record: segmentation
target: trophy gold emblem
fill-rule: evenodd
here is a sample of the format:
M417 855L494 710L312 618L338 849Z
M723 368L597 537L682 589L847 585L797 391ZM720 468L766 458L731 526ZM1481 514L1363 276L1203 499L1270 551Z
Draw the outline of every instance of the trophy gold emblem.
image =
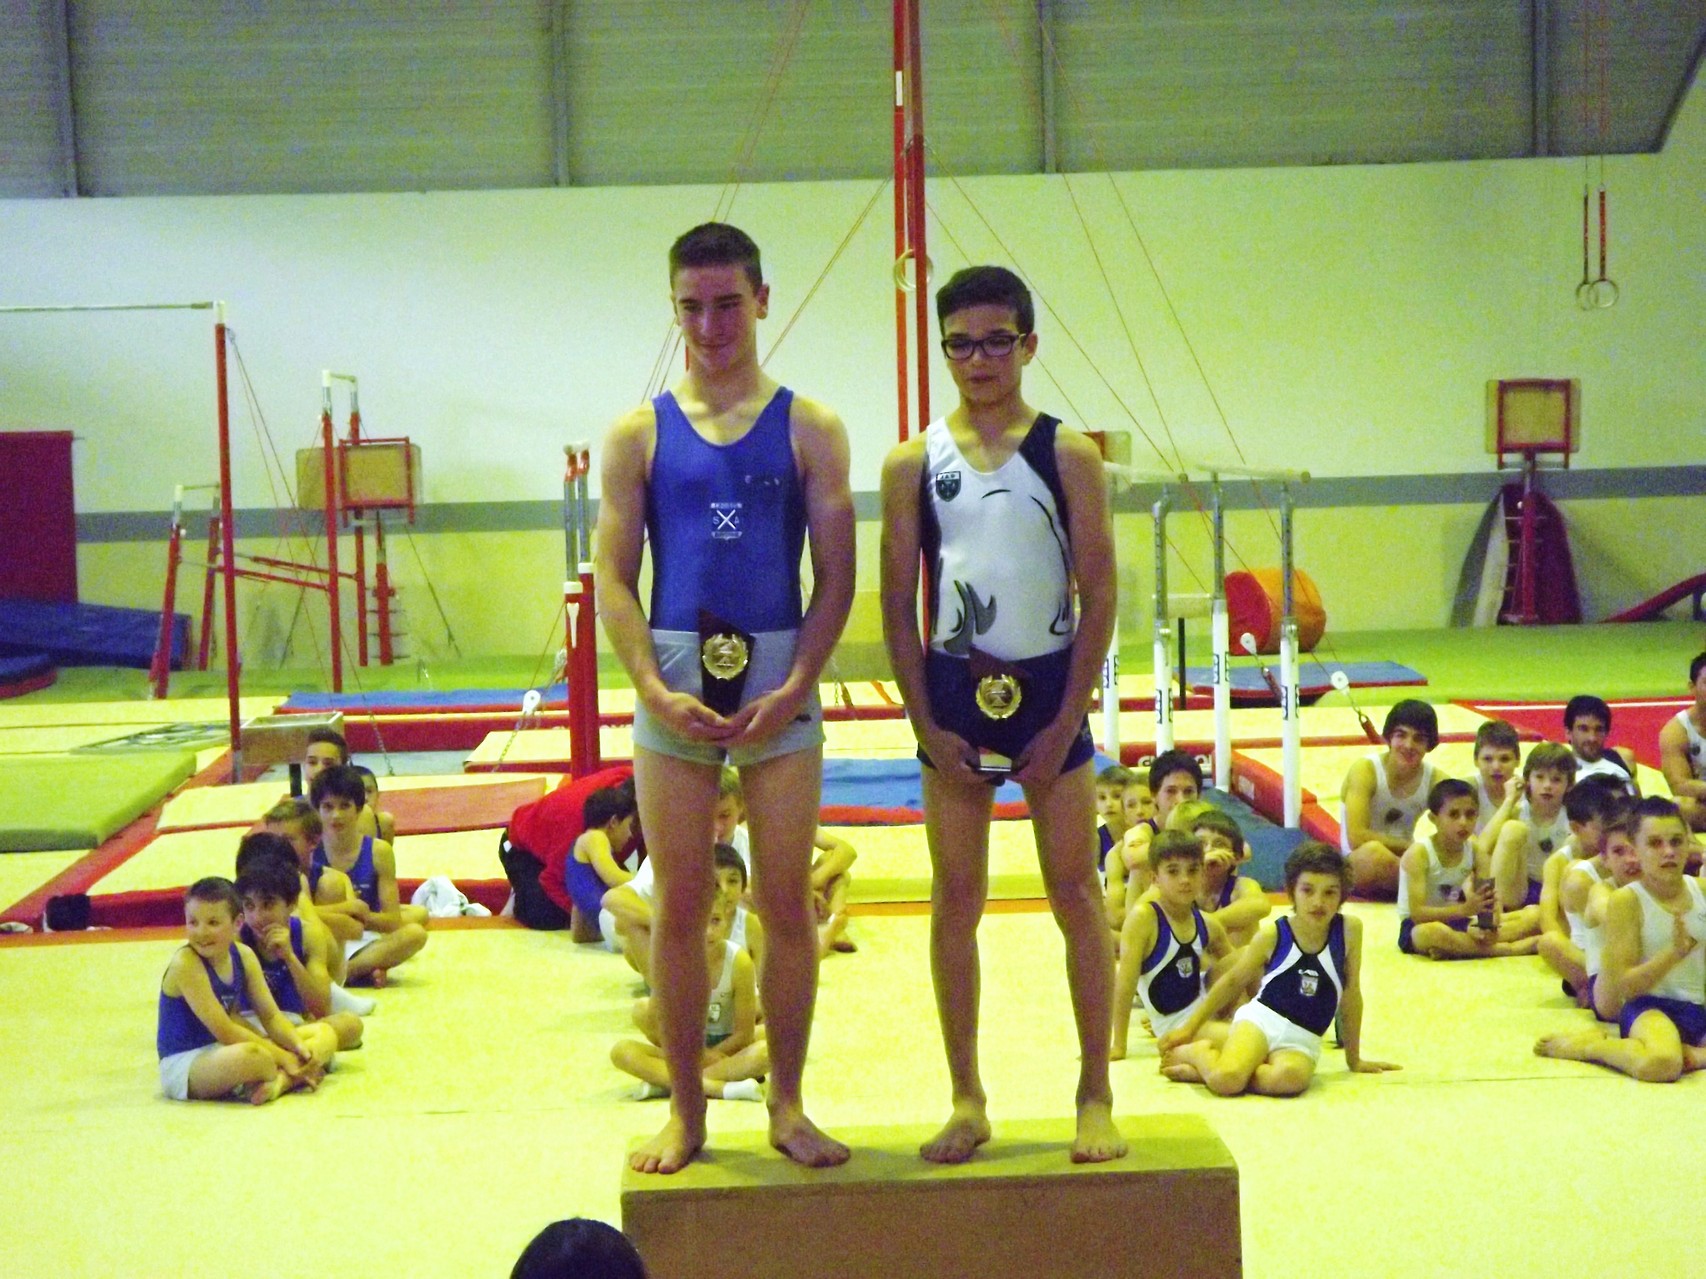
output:
M720 680L730 680L741 674L747 667L749 659L749 648L742 636L726 634L714 634L703 639L701 650L701 659L704 669L713 677Z
M996 720L1004 720L1012 716L1019 708L1022 698L1021 688L1017 679L1009 674L992 674L983 676L976 685L975 700L978 708L986 717Z

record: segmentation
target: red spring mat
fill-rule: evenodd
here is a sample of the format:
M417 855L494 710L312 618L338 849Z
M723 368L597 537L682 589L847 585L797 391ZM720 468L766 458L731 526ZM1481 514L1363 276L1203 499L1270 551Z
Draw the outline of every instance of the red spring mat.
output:
M1658 736L1664 724L1691 703L1686 698L1609 701L1612 713L1611 730L1608 737L1611 744L1631 750L1641 763L1655 769L1660 767ZM1537 734L1546 739L1563 742L1565 736L1562 718L1565 702L1518 703L1514 702L1460 702L1463 706L1493 718L1505 719L1525 734Z
M539 776L514 781L481 785L385 791L382 778L379 806L394 816L398 836L484 829L505 826L516 808L541 798L545 792L545 780Z

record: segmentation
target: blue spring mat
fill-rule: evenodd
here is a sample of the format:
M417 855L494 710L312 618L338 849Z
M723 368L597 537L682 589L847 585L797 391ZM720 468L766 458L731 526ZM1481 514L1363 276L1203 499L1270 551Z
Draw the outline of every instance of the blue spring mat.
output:
M1299 670L1299 695L1316 696L1330 691L1332 673L1343 671L1353 687L1423 685L1428 682L1423 674L1401 663L1386 661L1341 663L1320 661L1306 656L1301 660ZM1268 688L1257 665L1234 665L1231 674L1231 684L1234 694L1268 694ZM1211 692L1213 673L1210 667L1191 666L1186 669L1186 680L1194 692ZM1267 659L1269 669L1277 680L1279 676L1279 659L1274 656Z
M390 709L454 711L485 707L497 707L518 711L528 689L502 689L388 690L358 693L295 692L282 703L280 710L302 712L313 711ZM561 707L567 700L566 686L561 682L540 690L546 707Z
M0 600L0 653L31 651L48 654L59 665L113 665L147 668L152 661L160 626L160 614L156 611L79 603L67 604L8 598ZM180 668L188 648L190 619L186 614L175 614L172 635L172 667Z

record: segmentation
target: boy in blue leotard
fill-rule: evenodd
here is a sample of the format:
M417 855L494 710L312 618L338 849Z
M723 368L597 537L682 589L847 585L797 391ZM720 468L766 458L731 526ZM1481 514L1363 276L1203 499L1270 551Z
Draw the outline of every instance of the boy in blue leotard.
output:
M608 890L628 883L634 877L616 858L632 838L637 818L637 810L632 790L624 785L596 789L583 801L582 812L584 826L564 860L564 886L576 909L587 919L598 919L602 900Z
M1153 878L1150 892L1128 916L1123 927L1115 986L1111 1060L1125 1058L1134 998L1145 1007L1152 1033L1159 1037L1186 1021L1205 992L1210 961L1221 961L1232 953L1225 930L1199 907L1204 863L1204 845L1192 835L1168 829L1155 837L1148 849ZM1228 1029L1222 1022L1205 1023L1201 1035L1218 1043Z
M157 1046L161 1084L166 1097L173 1100L222 1099L241 1091L254 1105L271 1101L288 1088L315 1086L330 1052L322 1060L277 1008L255 954L236 940L239 903L231 881L211 876L195 882L184 895L186 943L173 955L162 978L158 1003ZM251 1010L263 1029L257 1032L242 1016Z
M393 853L390 844L361 833L359 819L367 798L360 775L347 766L335 766L322 771L312 783L310 797L323 825L322 841L312 854L312 867L336 869L347 875L353 892L368 906L361 938L346 943L348 983L370 981L378 987L385 984L389 970L413 956L426 944L427 936L421 908L400 905Z
M1304 841L1287 859L1284 876L1294 913L1262 925L1252 943L1219 978L1187 1022L1161 1039L1165 1074L1176 1081L1203 1082L1217 1095L1230 1096L1249 1091L1272 1096L1300 1095L1308 1086L1321 1052L1322 1038L1338 1016L1347 1065L1354 1073L1375 1073L1399 1069L1394 1064L1362 1058L1360 1048L1363 1005L1359 978L1363 931L1360 920L1339 910L1350 885L1349 863L1341 851L1318 841ZM1260 976L1258 997L1238 1010L1222 1047L1198 1036L1204 1024Z
M281 1011L295 1024L323 1024L333 1031L339 1051L359 1046L363 1027L359 1016L349 1009L337 1010L334 984L329 971L329 955L342 949L318 920L295 912L300 890L300 875L290 847L280 836L255 831L241 841L236 861L236 890L241 903L243 922L238 938L257 955L268 984Z

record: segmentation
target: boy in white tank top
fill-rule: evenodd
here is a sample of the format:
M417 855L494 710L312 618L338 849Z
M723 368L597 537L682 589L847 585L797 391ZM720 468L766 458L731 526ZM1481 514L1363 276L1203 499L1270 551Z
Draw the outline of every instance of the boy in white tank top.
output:
M1670 1082L1706 1064L1706 953L1699 944L1706 933L1706 897L1699 882L1684 872L1691 837L1675 803L1652 797L1636 805L1636 845L1641 867L1640 879L1612 893L1606 905L1600 985L1610 1009L1618 1013L1619 1038L1596 1029L1544 1038L1535 1047L1540 1055L1596 1062L1646 1082Z
M1500 957L1535 953L1536 939L1522 934L1519 923L1500 918L1485 856L1477 856L1472 837L1479 803L1473 785L1458 779L1445 779L1431 787L1427 807L1433 818L1435 833L1418 837L1401 859L1398 903L1400 951L1440 959ZM1480 927L1479 920L1491 921L1491 927Z
M1352 764L1342 784L1340 813L1341 849L1349 861L1353 892L1366 896L1390 898L1396 895L1399 860L1414 838L1416 821L1424 808L1435 778L1424 756L1439 744L1438 718L1431 705L1415 699L1405 699L1395 704L1388 713L1381 733L1388 747Z
M1567 843L1547 860L1541 898L1540 955L1564 981L1565 992L1585 1008L1590 1004L1586 981L1593 970L1587 966L1585 907L1592 886L1610 875L1603 855L1607 825L1627 814L1627 801L1619 783L1609 777L1577 783L1566 793L1564 806L1571 834Z
M1706 831L1706 651L1690 661L1688 691L1694 701L1664 725L1659 736L1661 769L1686 824L1694 831Z
M1570 748L1559 743L1541 742L1533 746L1523 764L1523 796L1515 817L1502 828L1492 854L1492 872L1504 910L1512 914L1526 910L1532 930L1538 931L1546 861L1569 840L1569 827L1562 803L1574 777L1575 760Z

